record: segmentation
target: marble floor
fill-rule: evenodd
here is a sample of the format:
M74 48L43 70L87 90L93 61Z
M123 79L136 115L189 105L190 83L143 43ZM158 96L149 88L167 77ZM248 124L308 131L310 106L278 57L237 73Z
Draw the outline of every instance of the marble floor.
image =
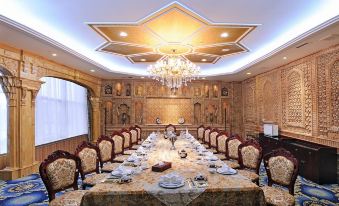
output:
M37 206L44 205L48 205L48 199L47 192L43 183L39 175L37 174L33 174L26 177L20 179L9 181L0 181L0 206L16 206L33 205ZM301 177L298 177L295 185L295 189L296 205L307 206L314 206L318 205L323 206L330 206L339 205L339 187L337 184L329 185L319 185L312 182ZM260 174L260 185L267 185L267 178L264 167L261 167Z

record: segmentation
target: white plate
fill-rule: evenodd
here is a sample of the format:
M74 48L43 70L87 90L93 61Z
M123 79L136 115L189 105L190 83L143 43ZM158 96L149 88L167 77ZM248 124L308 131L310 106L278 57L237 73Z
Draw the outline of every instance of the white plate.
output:
M225 175L232 175L237 174L237 171L231 168L227 171L221 171L221 168L218 168L217 171L217 173Z
M164 188L171 189L179 188L184 186L186 184L184 182L177 184L170 184L159 182L159 186Z

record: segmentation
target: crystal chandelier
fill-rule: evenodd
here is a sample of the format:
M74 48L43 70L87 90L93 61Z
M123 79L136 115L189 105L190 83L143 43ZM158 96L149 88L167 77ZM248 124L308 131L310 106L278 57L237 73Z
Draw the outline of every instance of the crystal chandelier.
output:
M155 65L150 65L148 68L148 72L152 78L160 82L164 85L168 86L170 89L175 90L183 86L187 86L187 82L191 82L189 81L194 80L199 77L198 76L200 72L200 68L196 65L191 62L184 57L180 55L167 55L158 61L157 61Z

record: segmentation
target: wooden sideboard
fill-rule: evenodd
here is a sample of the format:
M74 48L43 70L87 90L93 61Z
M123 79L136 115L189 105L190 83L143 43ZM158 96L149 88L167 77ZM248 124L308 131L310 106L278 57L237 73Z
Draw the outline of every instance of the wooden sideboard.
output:
M259 133L259 140L261 145L263 149L263 154L265 155L273 150L281 147L286 149L292 153L299 161L299 175L307 179L320 184L333 184L337 183L337 149L332 147L325 146L296 139L284 136L273 137L269 137Z

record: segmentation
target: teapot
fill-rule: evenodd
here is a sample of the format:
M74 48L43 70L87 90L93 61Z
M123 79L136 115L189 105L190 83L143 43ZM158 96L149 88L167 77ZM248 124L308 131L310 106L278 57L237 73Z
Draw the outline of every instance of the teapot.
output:
M181 151L178 151L179 156L182 158L186 158L188 154L187 153L183 148Z

